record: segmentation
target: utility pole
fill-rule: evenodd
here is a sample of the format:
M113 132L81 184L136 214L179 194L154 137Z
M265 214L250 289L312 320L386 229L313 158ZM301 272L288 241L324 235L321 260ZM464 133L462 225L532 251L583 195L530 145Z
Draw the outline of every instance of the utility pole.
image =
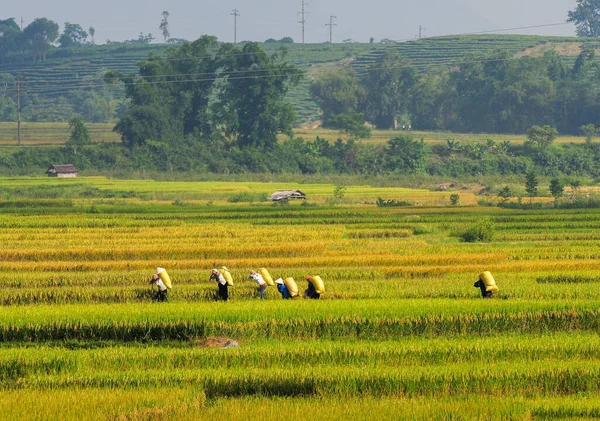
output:
M232 13L230 14L234 16L234 44L236 43L237 39L237 17L240 16L239 11L238 9L233 9Z
M333 26L337 26L337 24L333 23L333 19L337 19L337 17L332 15L330 15L330 19L329 24L325 24L325 26L329 26L329 42L331 45L332 41L332 30Z
M23 30L24 20L22 16L20 22L21 23L20 27L22 32Z
M21 88L22 78L21 80L21 75L19 75L16 82L16 89L8 90L11 92L16 92L17 100L17 137L19 147L21 144L21 137L20 132L21 132L20 128L21 122L21 114L20 95L22 90Z
M301 20L297 23L300 23L302 26L302 44L304 44L305 40L305 22L306 24L305 15L309 14L305 10L305 8L310 4L304 0L302 0L302 8L301 12L297 13L301 16Z
M421 39L422 37L422 32L426 29L420 25L419 26L419 34L418 39Z

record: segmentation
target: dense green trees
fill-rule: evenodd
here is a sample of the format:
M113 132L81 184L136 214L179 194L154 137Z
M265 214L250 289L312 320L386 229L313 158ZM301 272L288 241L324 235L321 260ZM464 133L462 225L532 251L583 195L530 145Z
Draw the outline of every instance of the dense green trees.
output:
M400 116L408 111L410 104L417 73L413 65L394 50L388 50L368 68L363 80L367 93L365 108L366 118L380 128L397 128Z
M598 86L600 67L595 59L594 50L584 47L573 64L551 51L540 57L523 57L516 60L510 52L498 51L482 56L470 54L461 59L451 68L418 72L410 62L391 50L384 54L358 77L350 71L342 70L336 74L328 73L318 76L311 86L312 93L322 108L325 123L329 124L332 115L349 110L364 113L367 120L380 128L397 128L400 122L422 130L448 130L458 132L523 133L533 126L553 126L561 133L579 134L580 127L587 124L600 125L600 94Z
M316 101L323 113L323 125L327 127L340 128L335 124L332 125L331 119L339 115L355 112L362 108L365 95L365 88L360 85L357 77L354 71L351 67L344 67L342 68L329 70L321 74L311 83L310 87L311 95Z
M126 85L126 94L132 104L115 128L122 136L124 142L130 146L142 145L151 140L170 143L192 133L209 138L223 137L236 142L241 146L270 147L276 143L278 133L291 133L295 120L293 108L283 100L290 85L298 83L302 74L297 68L287 63L285 50L269 55L255 43L246 43L241 49L231 44L220 44L215 37L206 36L169 51L165 59L154 55L140 64L140 76L136 77L110 73L106 78L109 83L120 78Z
M59 27L55 22L46 18L38 18L23 29L23 37L34 62L39 61L45 61L48 50L50 45L55 42L59 34Z

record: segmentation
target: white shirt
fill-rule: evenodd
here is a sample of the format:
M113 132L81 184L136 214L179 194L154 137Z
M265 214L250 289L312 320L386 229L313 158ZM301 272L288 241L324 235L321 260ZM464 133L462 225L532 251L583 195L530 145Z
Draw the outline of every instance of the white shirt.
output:
M158 288L161 292L166 290L167 288L163 282L162 279L158 278L154 283Z
M255 273L257 274L250 274L249 277L250 278L257 282L258 285L261 286L266 285L266 283L263 278L259 273Z
M226 285L227 283L227 282L222 274L220 273L218 276L218 283L220 283L222 285Z

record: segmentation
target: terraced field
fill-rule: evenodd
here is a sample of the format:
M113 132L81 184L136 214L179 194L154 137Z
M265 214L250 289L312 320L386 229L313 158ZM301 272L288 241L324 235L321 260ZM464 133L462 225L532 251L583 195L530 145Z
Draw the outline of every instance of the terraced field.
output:
M4 285L0 300L0 410L4 419L83 420L251 418L260 419L591 419L600 416L600 338L599 210L523 211L471 206L447 207L446 193L350 185L343 203L332 199L332 185L287 185L305 191L309 204L229 203L230 196L241 192L268 193L285 186L277 183L172 182L130 181L84 178L76 180L0 178L0 272ZM284 300L269 286L266 301L258 300L252 283L245 278L251 269L265 266L276 276L293 276L303 290L307 274L320 274L327 286L321 300ZM168 303L152 303L148 279L158 265L168 269L174 284ZM207 280L211 267L227 265L235 278L230 302L215 302L216 284ZM493 222L495 237L492 243L461 243L458 235L484 219ZM501 290L493 300L482 300L473 283L484 269L492 271ZM375 197L403 199L420 204L406 208L376 208ZM239 341L239 348L220 349L224 337Z
M307 71L307 76L300 85L290 90L289 99L296 109L299 127L309 126L319 118L318 107L310 96L308 87L312 77L322 69L321 64L339 64L342 60L351 61L353 67L360 74L389 48L396 49L401 55L410 59L419 70L426 71L430 68L451 66L467 53L480 54L496 49L502 49L515 53L552 43L581 43L580 39L573 37L550 37L495 34L497 35L463 35L428 38L413 41L385 44L380 43L366 44L353 43L343 44L261 44L266 51L274 51L282 46L288 49L290 62ZM66 49L55 49L49 52L47 63L24 63L0 65L0 74L7 73L15 77L20 74L24 77L23 87L30 93L39 95L47 100L66 95L70 90L89 89L109 93L116 98L123 98L122 86L105 86L102 75L109 69L131 74L137 73L137 64L151 53L162 55L169 46L159 44L147 45L109 45L89 46Z

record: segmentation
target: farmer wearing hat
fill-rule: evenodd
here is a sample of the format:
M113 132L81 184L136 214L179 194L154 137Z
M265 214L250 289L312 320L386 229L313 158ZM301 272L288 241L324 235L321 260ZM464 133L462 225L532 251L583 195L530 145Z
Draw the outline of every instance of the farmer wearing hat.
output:
M262 275L257 272L253 270L252 270L250 275L248 277L249 279L253 279L258 285L258 286L257 290L261 299L266 299L265 292L268 285L262 276Z
M304 295L305 298L315 299L319 299L320 295L316 290L312 282L311 281L312 277L307 275L306 279L308 282L308 288L305 290Z
M152 276L150 284L157 287L157 291L153 294L153 300L161 302L167 301L167 296L168 290L164 283L157 273Z
M225 301L229 301L228 285L223 275L216 269L212 269L211 274L209 280L215 280L218 285L218 296L221 300Z
M277 290L281 293L283 299L291 299L292 297L289 290L285 284L282 278L278 278L275 282L277 286Z

